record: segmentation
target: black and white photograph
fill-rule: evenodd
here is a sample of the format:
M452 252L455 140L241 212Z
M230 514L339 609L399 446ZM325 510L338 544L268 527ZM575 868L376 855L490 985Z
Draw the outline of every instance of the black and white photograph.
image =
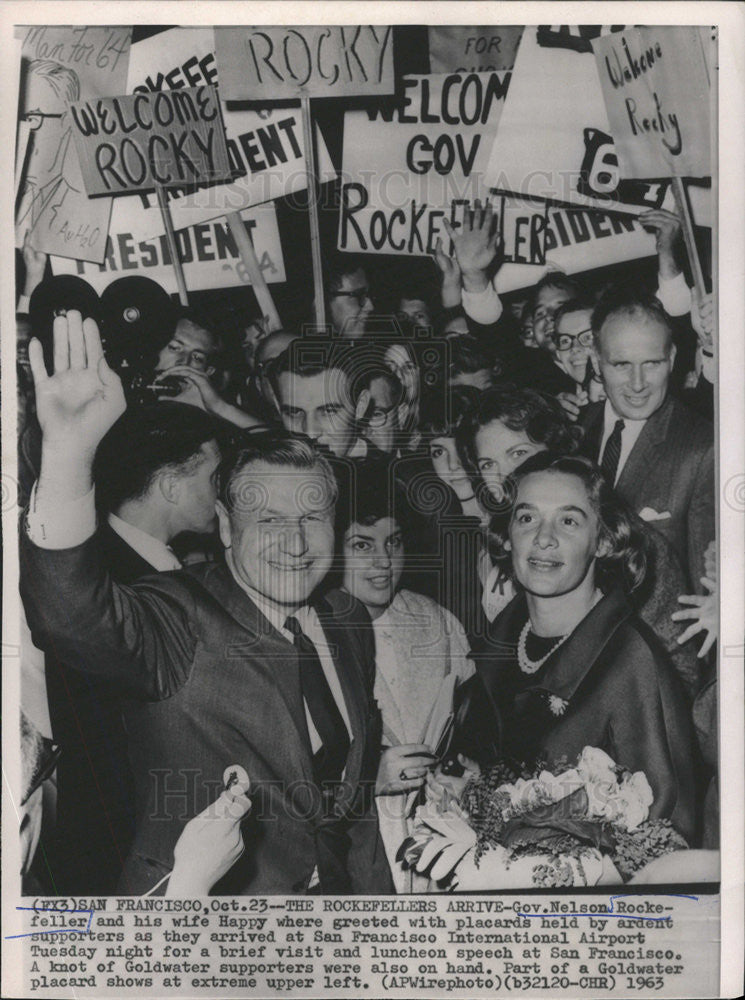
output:
M723 4L267 3L125 4L8 4L2 16L4 230L15 254L3 270L3 994L27 997L224 997L739 996L743 982L743 375L743 7Z

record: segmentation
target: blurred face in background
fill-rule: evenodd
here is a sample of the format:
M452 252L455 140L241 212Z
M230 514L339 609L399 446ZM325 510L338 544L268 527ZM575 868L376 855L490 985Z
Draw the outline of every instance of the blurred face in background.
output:
M177 324L172 337L159 353L155 370L161 373L177 366L185 366L209 375L215 374L215 367L211 362L217 352L218 345L212 333L187 319L180 319Z
M440 436L432 439L429 444L429 453L433 468L439 479L446 483L455 493L459 500L466 500L472 498L474 494L470 479L465 470L458 454L455 439L451 437Z
M402 390L392 374L371 379L369 391L371 399L365 420L364 437L382 452L391 453L395 447L397 433L399 429L399 406Z
M280 414L285 428L290 432L305 435L338 456L346 457L356 438L355 405L351 398L349 380L345 371L334 368L309 375L302 375L283 371L277 379Z
M584 382L593 341L591 326L592 309L582 309L561 316L554 332L554 342L556 349L556 359L564 370L578 383Z
M366 321L374 309L367 277L363 269L359 267L356 271L343 275L338 289L329 294L329 307L330 319L336 331L349 338L358 338L364 335Z
M396 374L403 388L403 394L399 409L399 426L403 429L408 429L416 418L420 394L420 372L417 364L406 346L402 344L394 344L389 347L385 354L385 363Z
M537 345L553 353L555 348L552 339L554 331L554 316L560 305L568 301L571 297L571 292L565 289L552 287L543 287L539 293L533 309L533 335Z
M532 441L526 431L517 431L513 430L497 419L481 427L476 433L474 439L474 450L477 468L492 498L499 502L504 498L503 481L527 459L538 452L546 451L546 445Z
M427 303L424 299L402 297L399 302L397 312L398 318L408 320L416 326L421 326L428 327L432 325L432 319L429 307Z

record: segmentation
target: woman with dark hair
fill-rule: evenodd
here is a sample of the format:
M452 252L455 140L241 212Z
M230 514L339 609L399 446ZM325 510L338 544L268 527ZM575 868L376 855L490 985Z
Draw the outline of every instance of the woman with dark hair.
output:
M479 397L478 406L468 413L458 427L456 438L464 465L474 478L474 490L481 506L492 514L489 533L489 544L492 566L484 576L483 605L487 617L491 622L514 594L509 574L509 562L500 542L510 505L505 501L504 481L525 461L537 453L548 452L556 456L574 454L578 449L581 432L557 400L538 392L506 386L490 390ZM677 556L666 539L650 525L641 525L649 547L647 571L643 584L634 591L633 601L636 612L654 631L671 657L689 695L695 694L697 679L695 651L688 645L679 645L671 615L677 608L677 587L683 585L683 575Z
M464 627L471 641L484 635L486 622L482 611L480 565L486 554L485 528L488 518L476 498L471 477L463 466L455 438L457 428L467 412L477 404L479 392L471 387L446 388L442 386L430 389L423 397L419 429L421 439L419 453L398 461L395 474L405 486L409 504L416 516L419 529L416 545L417 561L409 568L413 585L431 596L455 615Z
M374 695L382 713L384 750L379 765L377 795L381 830L397 892L412 892L412 876L395 861L396 852L407 831L409 793L417 793L434 761L434 750L451 711L456 687L475 673L466 634L454 616L430 597L400 586L405 563L408 522L406 499L374 466L360 469L352 488L344 483L336 508L337 549L341 556L341 595L335 594L335 604L350 594L365 606L371 619L375 643ZM418 879L418 888L426 888L426 880Z
M527 459L536 453L548 451L554 454L570 453L577 449L580 434L555 400L538 392L501 385L479 395L476 405L465 413L456 430L455 442L483 517L491 521L490 528L497 527L505 508L503 481ZM491 622L515 595L505 562L505 553L490 530L488 547L481 560L479 573L483 588L481 603L487 619Z
M493 623L485 646L476 659L478 672L502 720L502 752L520 762L575 760L585 746L598 747L629 771L644 771L654 794L650 818L667 818L690 841L694 833L694 791L691 724L680 681L654 633L636 617L626 597L642 584L646 569L646 547L643 526L607 486L600 471L586 459L542 454L531 458L501 485L510 508L504 540L518 594Z

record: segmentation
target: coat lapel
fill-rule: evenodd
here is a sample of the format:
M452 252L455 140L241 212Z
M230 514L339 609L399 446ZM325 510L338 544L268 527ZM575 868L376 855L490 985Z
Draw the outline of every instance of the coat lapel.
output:
M616 630L633 613L621 589L614 589L604 597L577 627L568 640L560 646L547 662L546 672L537 686L565 699L569 700L593 666L602 650L611 639ZM520 626L527 620L528 612L524 595L519 594L505 609L495 622L491 632L489 643L484 652L476 658L479 672L495 705L499 705L502 670L513 666L516 655L516 645L507 638L516 635Z
M549 662L547 672L539 686L566 700L570 699L594 665L604 648L611 640L618 627L631 616L632 612L621 589L614 589L607 594L588 614L578 626L567 641L561 645Z
M657 449L665 444L668 434L673 408L673 401L669 396L662 407L649 418L630 453L616 484L616 490L622 496L635 494L638 490L639 484L644 482L655 468Z
M247 634L245 654L252 656L254 668L261 670L274 686L284 703L292 724L282 735L283 742L287 739L304 777L312 781L311 756L304 705L302 699L298 658L292 643L275 629L235 581L226 565L222 564L213 568L204 579L204 585L214 598ZM241 656L241 649L235 646L230 652L235 656Z

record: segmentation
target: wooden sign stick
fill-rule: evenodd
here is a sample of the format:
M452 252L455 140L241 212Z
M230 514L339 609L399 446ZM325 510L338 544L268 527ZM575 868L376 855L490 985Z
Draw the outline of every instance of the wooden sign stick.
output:
M309 209L311 253L314 283L314 294L316 323L319 328L325 328L325 307L317 196L316 166L314 138L309 97L300 97L301 105Z
M677 209L681 222L684 239L695 288L700 300L706 293L706 288L702 269L695 241L692 218L683 181L680 177L672 177L672 187Z
M242 218L239 212L232 212L227 214L226 219L230 230L250 278L252 287L263 316L268 316L268 333L282 328L282 324L272 296L267 283L260 268L251 237L246 229Z
M156 193L165 228L165 232L177 284L180 303L183 307L189 305L188 295L184 275L174 231L165 189L160 186L156 186Z

